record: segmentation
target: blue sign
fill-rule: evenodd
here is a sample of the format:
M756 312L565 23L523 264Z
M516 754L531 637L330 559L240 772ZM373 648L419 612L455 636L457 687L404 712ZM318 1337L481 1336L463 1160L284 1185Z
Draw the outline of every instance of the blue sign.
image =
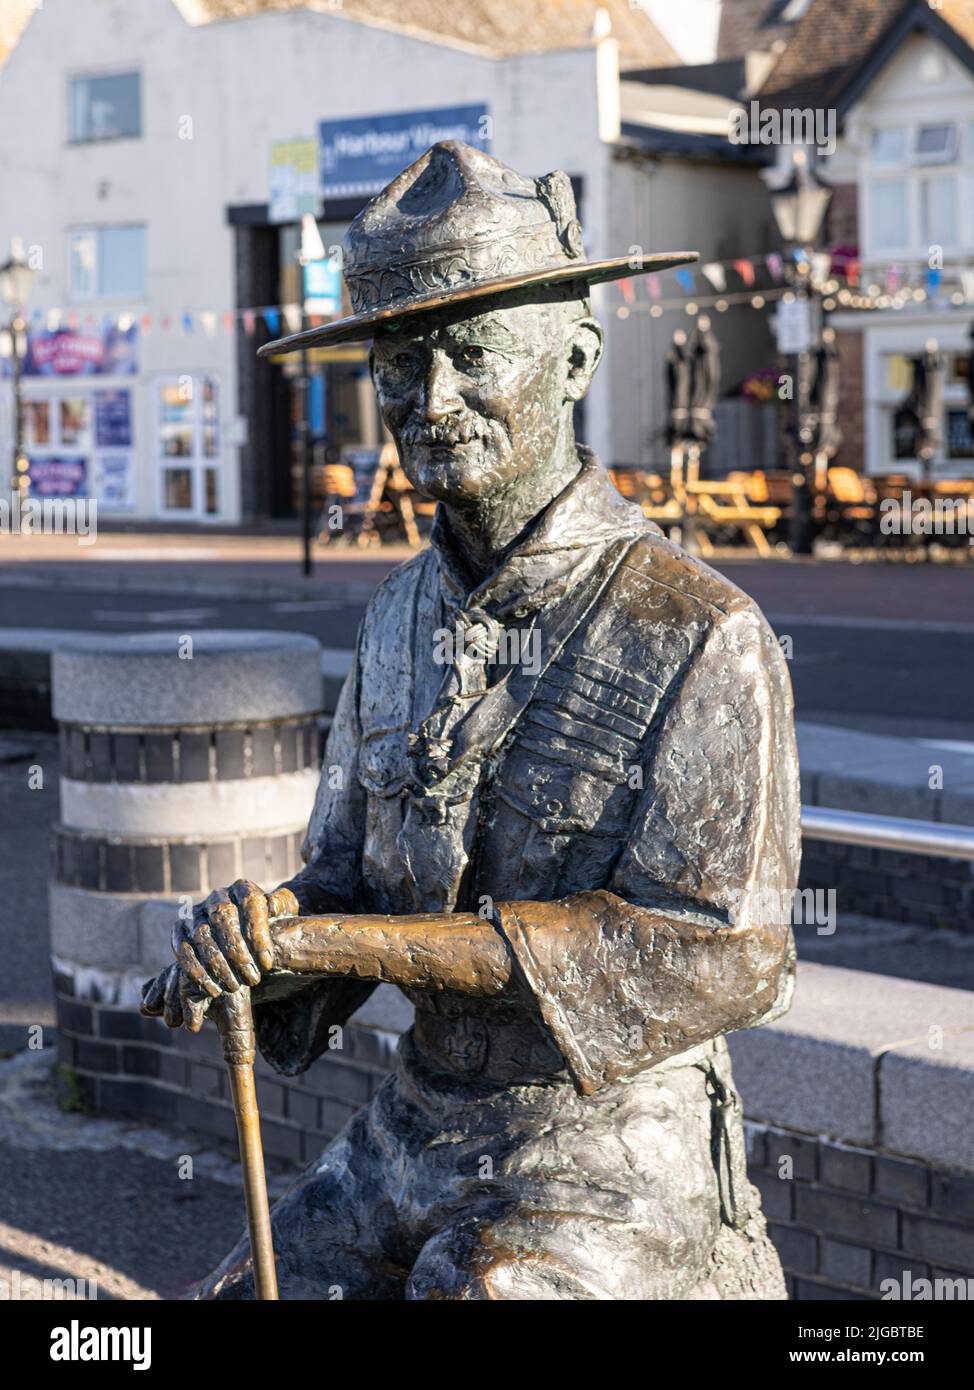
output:
M485 104L471 105L321 122L319 128L321 191L324 198L370 196L376 193L423 154L433 144L447 140L455 140L490 151L490 121Z
M129 448L132 444L131 405L131 393L125 389L116 390L97 390L94 394L95 432L97 447Z

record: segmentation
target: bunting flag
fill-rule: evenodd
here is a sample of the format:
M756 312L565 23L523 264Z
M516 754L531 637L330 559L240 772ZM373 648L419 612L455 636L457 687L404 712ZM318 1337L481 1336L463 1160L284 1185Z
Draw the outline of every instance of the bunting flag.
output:
M220 311L212 309L184 310L173 314L149 311L104 313L99 310L54 307L29 309L31 330L97 332L117 327L124 332L137 323L143 334L176 332L188 336L198 331L211 339L218 335L221 323L225 335L233 336L239 323L250 337L262 318L270 337L299 332L304 321L317 328L334 316L319 314L304 316L299 303ZM779 297L790 277L785 271L785 254L810 261L812 281L820 288L833 279L854 292L860 287L861 264L852 247L838 247L832 252L812 252L802 249L705 263L697 268L722 309L727 307L724 295L737 302L760 300ZM951 263L947 268L893 263L876 269L874 291L867 302L861 290L842 300L855 308L876 308L882 284L887 296L899 295L895 308L915 293L952 298L955 303L974 303L974 269ZM645 274L646 294L657 314L664 309L681 310L687 302L709 295L690 268L677 268L674 273L681 295L666 299L660 273ZM617 281L617 293L626 305L641 307L637 281L628 275ZM743 283L743 288L728 290L728 271L732 267ZM691 314L698 307L690 303Z
M723 293L726 288L726 276L724 268L719 262L711 262L701 266L701 272L717 293Z

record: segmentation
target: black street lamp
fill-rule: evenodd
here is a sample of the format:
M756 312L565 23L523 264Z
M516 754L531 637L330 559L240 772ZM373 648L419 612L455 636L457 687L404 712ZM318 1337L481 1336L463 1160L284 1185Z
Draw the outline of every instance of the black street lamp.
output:
M790 544L794 554L811 554L813 546L812 468L814 459L809 447L812 437L808 421L811 354L815 345L811 316L817 311L817 293L811 279L811 249L817 240L833 191L809 166L806 153L802 148L794 151L791 176L785 184L771 191L772 209L779 232L788 252L789 278L796 300L805 307L805 317L808 327L804 342L793 351L793 501Z
M21 492L22 500L29 486L29 463L23 448L23 407L21 390L22 364L26 349L26 322L23 315L33 287L35 272L16 248L12 248L10 258L0 268L0 297L11 312L9 327L12 344L14 412L14 438L12 490Z

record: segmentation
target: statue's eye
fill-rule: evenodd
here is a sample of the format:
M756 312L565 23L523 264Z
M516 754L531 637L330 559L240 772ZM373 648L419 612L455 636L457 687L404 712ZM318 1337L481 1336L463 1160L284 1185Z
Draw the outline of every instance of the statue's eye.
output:
M487 356L484 348L475 344L471 344L464 347L460 354L461 361L468 366L478 366L482 364Z
M403 348L399 350L389 353L386 358L386 365L393 370L400 373L408 371L412 368L415 362L416 354L411 350Z

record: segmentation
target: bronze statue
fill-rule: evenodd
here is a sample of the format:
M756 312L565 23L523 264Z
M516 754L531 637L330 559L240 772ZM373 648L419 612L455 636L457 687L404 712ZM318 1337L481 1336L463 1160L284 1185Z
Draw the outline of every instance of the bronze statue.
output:
M723 1034L774 1018L788 1007L794 965L788 906L799 863L799 795L789 682L775 639L752 602L725 579L683 553L617 493L598 459L574 441L573 414L599 362L604 337L586 299L591 283L694 259L686 254L585 262L568 177L524 178L478 150L447 142L431 149L366 207L348 230L344 264L354 315L263 349L372 336L372 373L383 415L414 487L440 501L430 547L388 576L370 602L335 719L300 874L269 898L252 882L214 893L173 935L177 962L147 994L145 1009L195 1030L221 993L252 985L259 1049L285 1075L305 1069L381 980L398 985L416 1005L415 1025L402 1039L397 1069L272 1212L280 1296L295 1299L732 1299L785 1297L781 1270L745 1169L742 1121ZM254 1298L248 1243L243 1240L197 1292L201 1298Z

